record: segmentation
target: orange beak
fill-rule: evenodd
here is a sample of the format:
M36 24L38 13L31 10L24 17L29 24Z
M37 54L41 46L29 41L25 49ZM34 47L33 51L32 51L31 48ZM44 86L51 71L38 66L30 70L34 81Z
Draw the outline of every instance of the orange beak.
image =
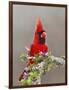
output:
M43 32L41 36L44 38L46 38L47 37L46 32Z

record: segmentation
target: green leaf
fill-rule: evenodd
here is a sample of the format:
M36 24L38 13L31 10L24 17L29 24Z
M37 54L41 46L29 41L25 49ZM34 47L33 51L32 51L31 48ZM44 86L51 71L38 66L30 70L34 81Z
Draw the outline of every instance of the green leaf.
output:
M33 77L29 76L27 82L28 85L31 85L32 83L32 78Z
M33 74L35 73L31 72L28 74L33 77L35 75Z
M23 54L21 54L19 58L19 60L23 61L27 60L27 55Z
M55 66L52 66L55 64L51 63L48 65L48 71L53 70L51 69Z
M39 63L42 61L43 61L44 57L39 55L36 55L35 58L36 62Z
M30 71L30 75L33 79L33 77L37 77L39 73L37 72L39 71L32 71L31 73Z
M37 77L38 76L38 72L36 71L34 71L33 76L33 77Z
M23 85L27 85L27 80L23 79L20 81Z

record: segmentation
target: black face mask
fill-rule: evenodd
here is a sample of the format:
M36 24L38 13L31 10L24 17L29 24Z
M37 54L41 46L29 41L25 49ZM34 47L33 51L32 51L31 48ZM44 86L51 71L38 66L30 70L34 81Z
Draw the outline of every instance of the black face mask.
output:
M41 44L45 44L45 38L41 37L41 34L46 31L41 31L43 32L38 32L39 38L39 43Z

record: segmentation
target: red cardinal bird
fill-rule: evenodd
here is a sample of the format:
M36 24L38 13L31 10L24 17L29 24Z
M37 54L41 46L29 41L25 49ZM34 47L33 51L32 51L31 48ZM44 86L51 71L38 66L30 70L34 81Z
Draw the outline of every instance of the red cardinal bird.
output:
M46 33L43 29L43 26L40 19L39 18L36 25L36 29L34 37L33 44L31 46L29 54L31 56L35 56L33 55L37 54L41 52L45 53L48 52L48 46L49 45L45 44L45 40L47 37Z

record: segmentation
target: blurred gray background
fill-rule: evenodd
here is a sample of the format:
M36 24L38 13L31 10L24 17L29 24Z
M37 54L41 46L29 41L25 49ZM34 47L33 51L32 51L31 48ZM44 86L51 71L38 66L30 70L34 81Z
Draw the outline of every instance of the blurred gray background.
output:
M45 31L46 29L47 35L47 42L49 47L49 51L51 51L54 56L60 56L65 55L65 8L59 7L52 7L36 6L20 5L13 5L13 86L16 86L21 84L18 81L19 76L23 70L24 68L25 63L20 62L18 59L19 55L22 53L27 53L26 49L25 51L25 46L30 47L31 44L33 40L35 29L35 25L37 17L40 17L43 23L44 29ZM64 67L62 68L58 68L48 73L42 77L42 82L43 84L54 83L64 83L65 81L65 69Z

